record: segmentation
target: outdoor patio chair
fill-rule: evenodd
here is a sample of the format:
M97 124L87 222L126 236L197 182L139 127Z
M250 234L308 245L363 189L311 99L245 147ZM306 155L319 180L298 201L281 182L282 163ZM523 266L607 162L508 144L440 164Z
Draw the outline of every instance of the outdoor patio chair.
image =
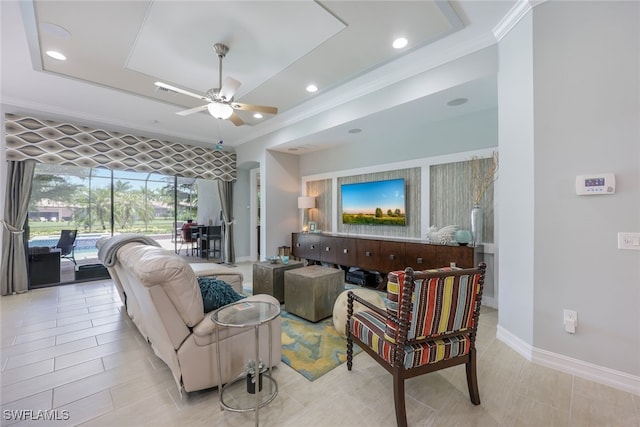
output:
M53 248L59 250L61 259L67 259L72 261L76 266L77 264L75 257L75 243L77 235L77 230L61 230L61 234L59 240Z

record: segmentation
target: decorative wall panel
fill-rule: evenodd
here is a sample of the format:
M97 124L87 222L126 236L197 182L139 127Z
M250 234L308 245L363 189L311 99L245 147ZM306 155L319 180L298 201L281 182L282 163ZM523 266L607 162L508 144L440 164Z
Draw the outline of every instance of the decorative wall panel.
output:
M424 236L420 236L421 225L420 210L421 188L421 168L406 169L383 172L365 174L346 177L338 178L338 205L337 209L338 221L338 232L342 233L364 235L369 235L406 238L424 238ZM343 224L340 216L342 211L340 189L342 184L346 184L384 180L401 178L405 179L406 216L407 226L401 226L367 225L353 224Z
M332 179L327 179L325 180L311 181L306 183L306 195L311 196L316 198L316 208L307 210L304 214L304 221L305 225L309 221L316 221L319 230L324 231L331 231L332 217Z
M471 230L470 212L473 205L473 198L471 184L471 161L454 162L430 166L430 210L429 214L430 224L439 228L449 225L457 225L462 229ZM494 205L493 184L491 184L485 193L480 204L484 212L483 242L488 243L494 243ZM492 158L480 159L482 170L486 171L491 166Z
M110 169L143 172L154 172L166 175L206 179L211 180L236 181L236 154L218 150L163 141L65 123L6 114L5 118L6 138L6 160L13 161L31 159L41 163L69 165L88 167L102 167Z

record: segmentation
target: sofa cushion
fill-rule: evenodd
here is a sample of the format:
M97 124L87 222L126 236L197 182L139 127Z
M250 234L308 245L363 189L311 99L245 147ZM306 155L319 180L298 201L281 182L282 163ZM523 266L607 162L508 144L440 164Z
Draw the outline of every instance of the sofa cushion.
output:
M161 286L185 323L189 327L195 326L205 315L202 298L196 276L186 260L173 252L162 248L134 243L127 243L119 249L117 255L118 261L146 287Z
M243 295L239 294L227 283L212 277L198 277L198 281L203 300L204 308L204 312L209 312L217 309L225 305L238 301L244 297Z

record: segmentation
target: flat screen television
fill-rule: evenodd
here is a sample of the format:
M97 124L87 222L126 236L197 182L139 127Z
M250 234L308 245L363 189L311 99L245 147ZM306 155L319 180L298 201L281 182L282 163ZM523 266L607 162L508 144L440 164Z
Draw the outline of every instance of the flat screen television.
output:
M404 179L394 179L360 183L341 184L342 219L343 224L378 225L406 226L405 184Z

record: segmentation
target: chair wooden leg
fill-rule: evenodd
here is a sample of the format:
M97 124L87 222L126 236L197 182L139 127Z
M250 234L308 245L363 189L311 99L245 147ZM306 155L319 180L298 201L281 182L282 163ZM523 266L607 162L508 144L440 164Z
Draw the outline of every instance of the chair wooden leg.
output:
M476 354L475 349L472 349L470 353L470 360L466 364L466 372L468 388L471 401L474 405L480 405L479 387L478 389L476 366Z
M393 378L393 385L394 399L397 427L407 427L406 413L405 402L404 379L400 378L400 376L394 373Z
M352 370L353 350L353 343L350 332L349 324L347 323L346 331L347 337L347 367L350 372Z

